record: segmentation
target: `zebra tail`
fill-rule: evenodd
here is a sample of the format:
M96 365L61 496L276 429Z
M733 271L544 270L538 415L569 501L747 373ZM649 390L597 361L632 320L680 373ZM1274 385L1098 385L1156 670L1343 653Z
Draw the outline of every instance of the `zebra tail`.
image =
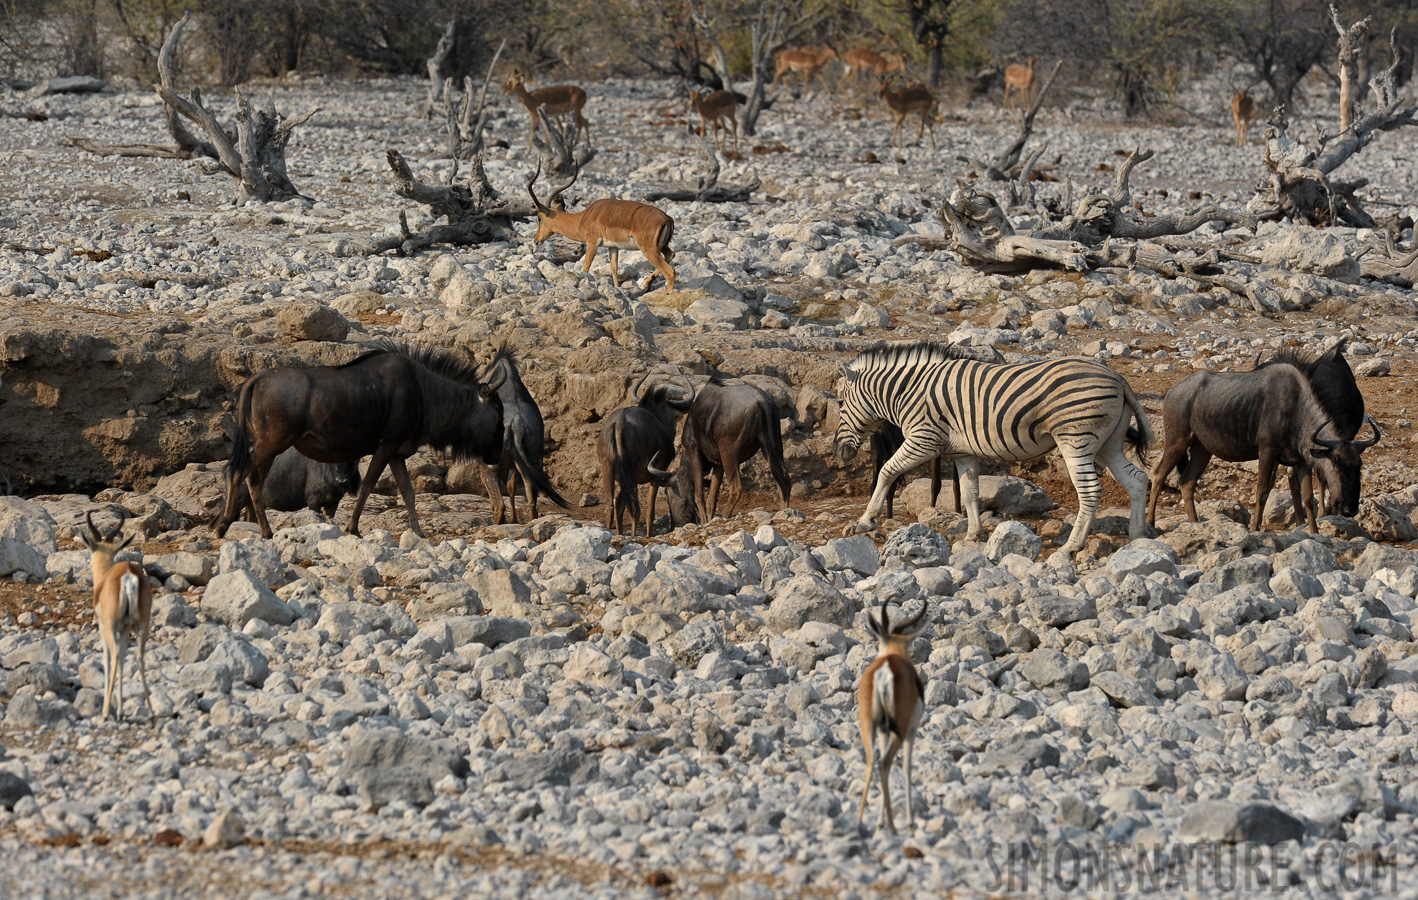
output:
M1136 422L1136 428L1129 427L1126 432L1125 438L1127 442L1133 446L1144 463L1147 461L1146 450L1154 439L1154 434L1144 409L1130 385L1123 379L1124 398Z

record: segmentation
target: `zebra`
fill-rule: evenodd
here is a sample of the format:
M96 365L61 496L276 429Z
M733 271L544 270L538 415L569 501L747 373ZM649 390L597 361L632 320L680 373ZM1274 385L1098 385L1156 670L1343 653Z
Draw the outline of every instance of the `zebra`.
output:
M905 441L879 471L873 494L854 530L867 532L877 528L875 517L897 476L938 456L955 459L968 515L968 539L981 538L977 465L980 457L1010 462L1034 460L1058 445L1078 496L1079 510L1072 534L1062 550L1070 555L1083 547L1102 493L1095 462L1102 462L1131 497L1130 538L1146 536L1144 510L1149 478L1121 452L1126 439L1142 451L1153 437L1144 409L1125 380L1098 360L1066 358L1018 364L991 364L972 359L967 351L927 341L872 346L843 367L837 390L841 415L834 442L834 453L845 462L854 458L863 438L889 422L901 428ZM1129 429L1129 410L1138 427Z

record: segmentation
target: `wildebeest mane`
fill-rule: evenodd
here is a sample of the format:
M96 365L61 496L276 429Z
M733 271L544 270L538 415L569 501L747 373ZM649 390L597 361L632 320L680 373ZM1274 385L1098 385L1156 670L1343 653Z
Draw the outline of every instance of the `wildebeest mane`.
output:
M1352 371L1342 354L1346 341L1342 339L1332 347L1316 351L1292 347L1281 348L1271 359L1258 365L1257 369L1275 365L1289 365L1298 369L1309 383L1316 399L1333 420L1335 432L1343 439L1352 439L1362 425L1364 409L1362 396L1359 392Z
M405 357L440 377L465 386L476 386L482 383L481 373L475 363L461 355L439 348L421 344L413 344L390 339L382 339L370 343L369 348L353 360L336 368L349 368L377 355L392 354Z

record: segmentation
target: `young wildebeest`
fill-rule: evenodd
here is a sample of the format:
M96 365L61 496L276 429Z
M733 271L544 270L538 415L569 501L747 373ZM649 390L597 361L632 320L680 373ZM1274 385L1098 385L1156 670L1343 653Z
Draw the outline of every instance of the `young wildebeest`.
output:
M134 539L136 533L119 542L115 540L122 531L122 521L103 534L95 527L90 513L86 513L87 533L79 532L80 539L91 552L96 616L104 654L105 684L101 721L107 720L111 705L118 720L123 718L122 686L124 661L131 633L136 631L139 672L145 703L152 718L152 709L145 668L145 656L151 616L152 592L142 566L130 561L114 563L114 556Z
M919 613L907 622L892 626L888 619L887 602L882 600L878 621L873 619L868 609L868 624L879 643L878 656L864 672L858 690L858 712L867 770L858 816L859 822L863 819L874 774L874 750L880 740L881 807L877 828L884 824L889 832L895 832L889 793L889 770L897 752L904 748L903 765L906 793L907 829L913 826L911 771L911 759L916 730L923 713L923 682L908 657L909 642L924 630L924 624L918 626L928 607L924 602Z
M1156 504L1163 481L1172 470L1180 468L1180 488L1189 521L1198 521L1194 499L1195 485L1213 455L1230 462L1260 460L1251 528L1261 529L1266 499L1273 485L1276 465L1292 466L1290 484L1297 516L1304 510L1310 531L1317 529L1308 476L1313 460L1327 457L1331 464L1320 474L1328 479L1340 513L1351 516L1357 513L1362 452L1379 441L1378 425L1374 424L1375 438L1367 441L1325 439L1321 435L1332 423L1302 370L1290 364L1272 363L1248 372L1224 373L1199 372L1185 378L1169 389L1163 400L1166 445L1152 473L1147 522L1155 525Z
M632 406L616 410L606 418L597 443L604 501L607 505L606 527L619 533L623 532L623 514L628 511L632 520L632 536L641 517L638 489L639 484L650 484L649 507L644 519L646 537L651 534L658 487L667 485L673 476L666 469L675 457L674 439L676 419L690 409L696 397L692 383L682 388L672 384L656 384L642 395L638 392L648 377L648 373L631 393Z
M1341 337L1314 353L1308 353L1292 348L1281 349L1272 359L1264 363L1257 362L1256 369L1279 364L1293 365L1306 375L1317 400L1331 419L1330 431L1340 440L1354 440L1365 420L1363 399L1352 371L1343 356L1346 339ZM1330 457L1318 457L1311 477L1321 516L1337 512L1337 498L1329 495L1328 485L1337 477Z
M544 421L540 409L520 378L513 350L505 342L497 350L493 359L483 371L483 380L489 382L496 378L502 383L496 392L502 404L503 428L502 456L495 466L484 462L481 467L482 480L494 507L494 524L504 524L506 518L502 496L505 488L508 497L512 523L517 521L516 503L517 483L520 474L533 520L537 517L538 481L547 482L542 467L545 443ZM559 506L566 509L567 503L559 493L552 489L546 495ZM535 466L535 474L519 468L519 459L526 465Z
M763 390L742 381L727 382L715 375L700 389L687 415L681 438L680 462L669 498L672 523L706 522L715 515L721 482L728 485L728 505L726 516L732 516L742 493L741 465L762 450L781 495L784 509L789 505L791 481L785 469L777 405ZM705 469L711 473L707 503L704 490Z
M360 476L357 461L334 464L319 462L306 458L292 447L276 457L263 483L263 503L268 510L293 511L307 508L318 511L333 519L342 497L356 493L360 485ZM243 483L240 487L242 512L250 511L254 518L254 508L251 504L249 492Z
M227 470L227 498L224 512L214 527L220 537L241 512L240 482L245 478L263 537L271 535L261 489L276 456L293 446L310 459L332 463L352 462L372 454L352 512L349 532L355 535L367 497L387 466L392 472L408 511L411 530L420 535L413 490L404 461L422 445L443 449L457 459L479 459L496 464L502 452L502 407L496 393L502 381L481 382L474 365L442 350L383 341L351 362L337 367L280 367L259 373L243 385L238 396L232 457ZM546 493L552 486L537 484Z
M902 445L904 438L900 428L894 424L888 422L871 435L872 462L873 466L872 484L874 485L885 463ZM937 457L930 462L930 503L933 508L937 501L942 482L942 459ZM886 518L894 519L894 496L906 477L908 473L898 476L891 486L885 498ZM953 461L951 461L954 507L955 512L961 512L960 480Z

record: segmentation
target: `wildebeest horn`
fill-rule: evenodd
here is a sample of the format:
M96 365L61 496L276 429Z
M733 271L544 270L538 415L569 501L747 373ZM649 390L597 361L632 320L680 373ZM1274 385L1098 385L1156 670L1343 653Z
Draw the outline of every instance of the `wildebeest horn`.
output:
M500 362L489 370L484 381L485 386L491 391L496 392L506 382L507 376L507 367Z
M688 395L683 401L686 405L692 404L696 396L696 392L693 383L680 366L676 366L676 370L684 382Z
M658 478L669 478L673 476L669 471L660 469L654 466L653 462L647 462L646 466L649 473Z
M1379 442L1381 435L1375 419L1370 415L1365 414L1365 422L1370 425L1374 432L1374 436L1371 440L1354 442L1355 449L1361 451L1373 446Z
M1315 429L1312 439L1315 444L1319 446L1331 449L1339 449L1345 442L1341 440L1336 440L1324 439L1320 437L1321 431L1331 423L1328 420Z
M647 371L638 383L632 389L630 393L630 399L632 403L638 405L640 401L640 390L643 386L645 382L653 372Z

